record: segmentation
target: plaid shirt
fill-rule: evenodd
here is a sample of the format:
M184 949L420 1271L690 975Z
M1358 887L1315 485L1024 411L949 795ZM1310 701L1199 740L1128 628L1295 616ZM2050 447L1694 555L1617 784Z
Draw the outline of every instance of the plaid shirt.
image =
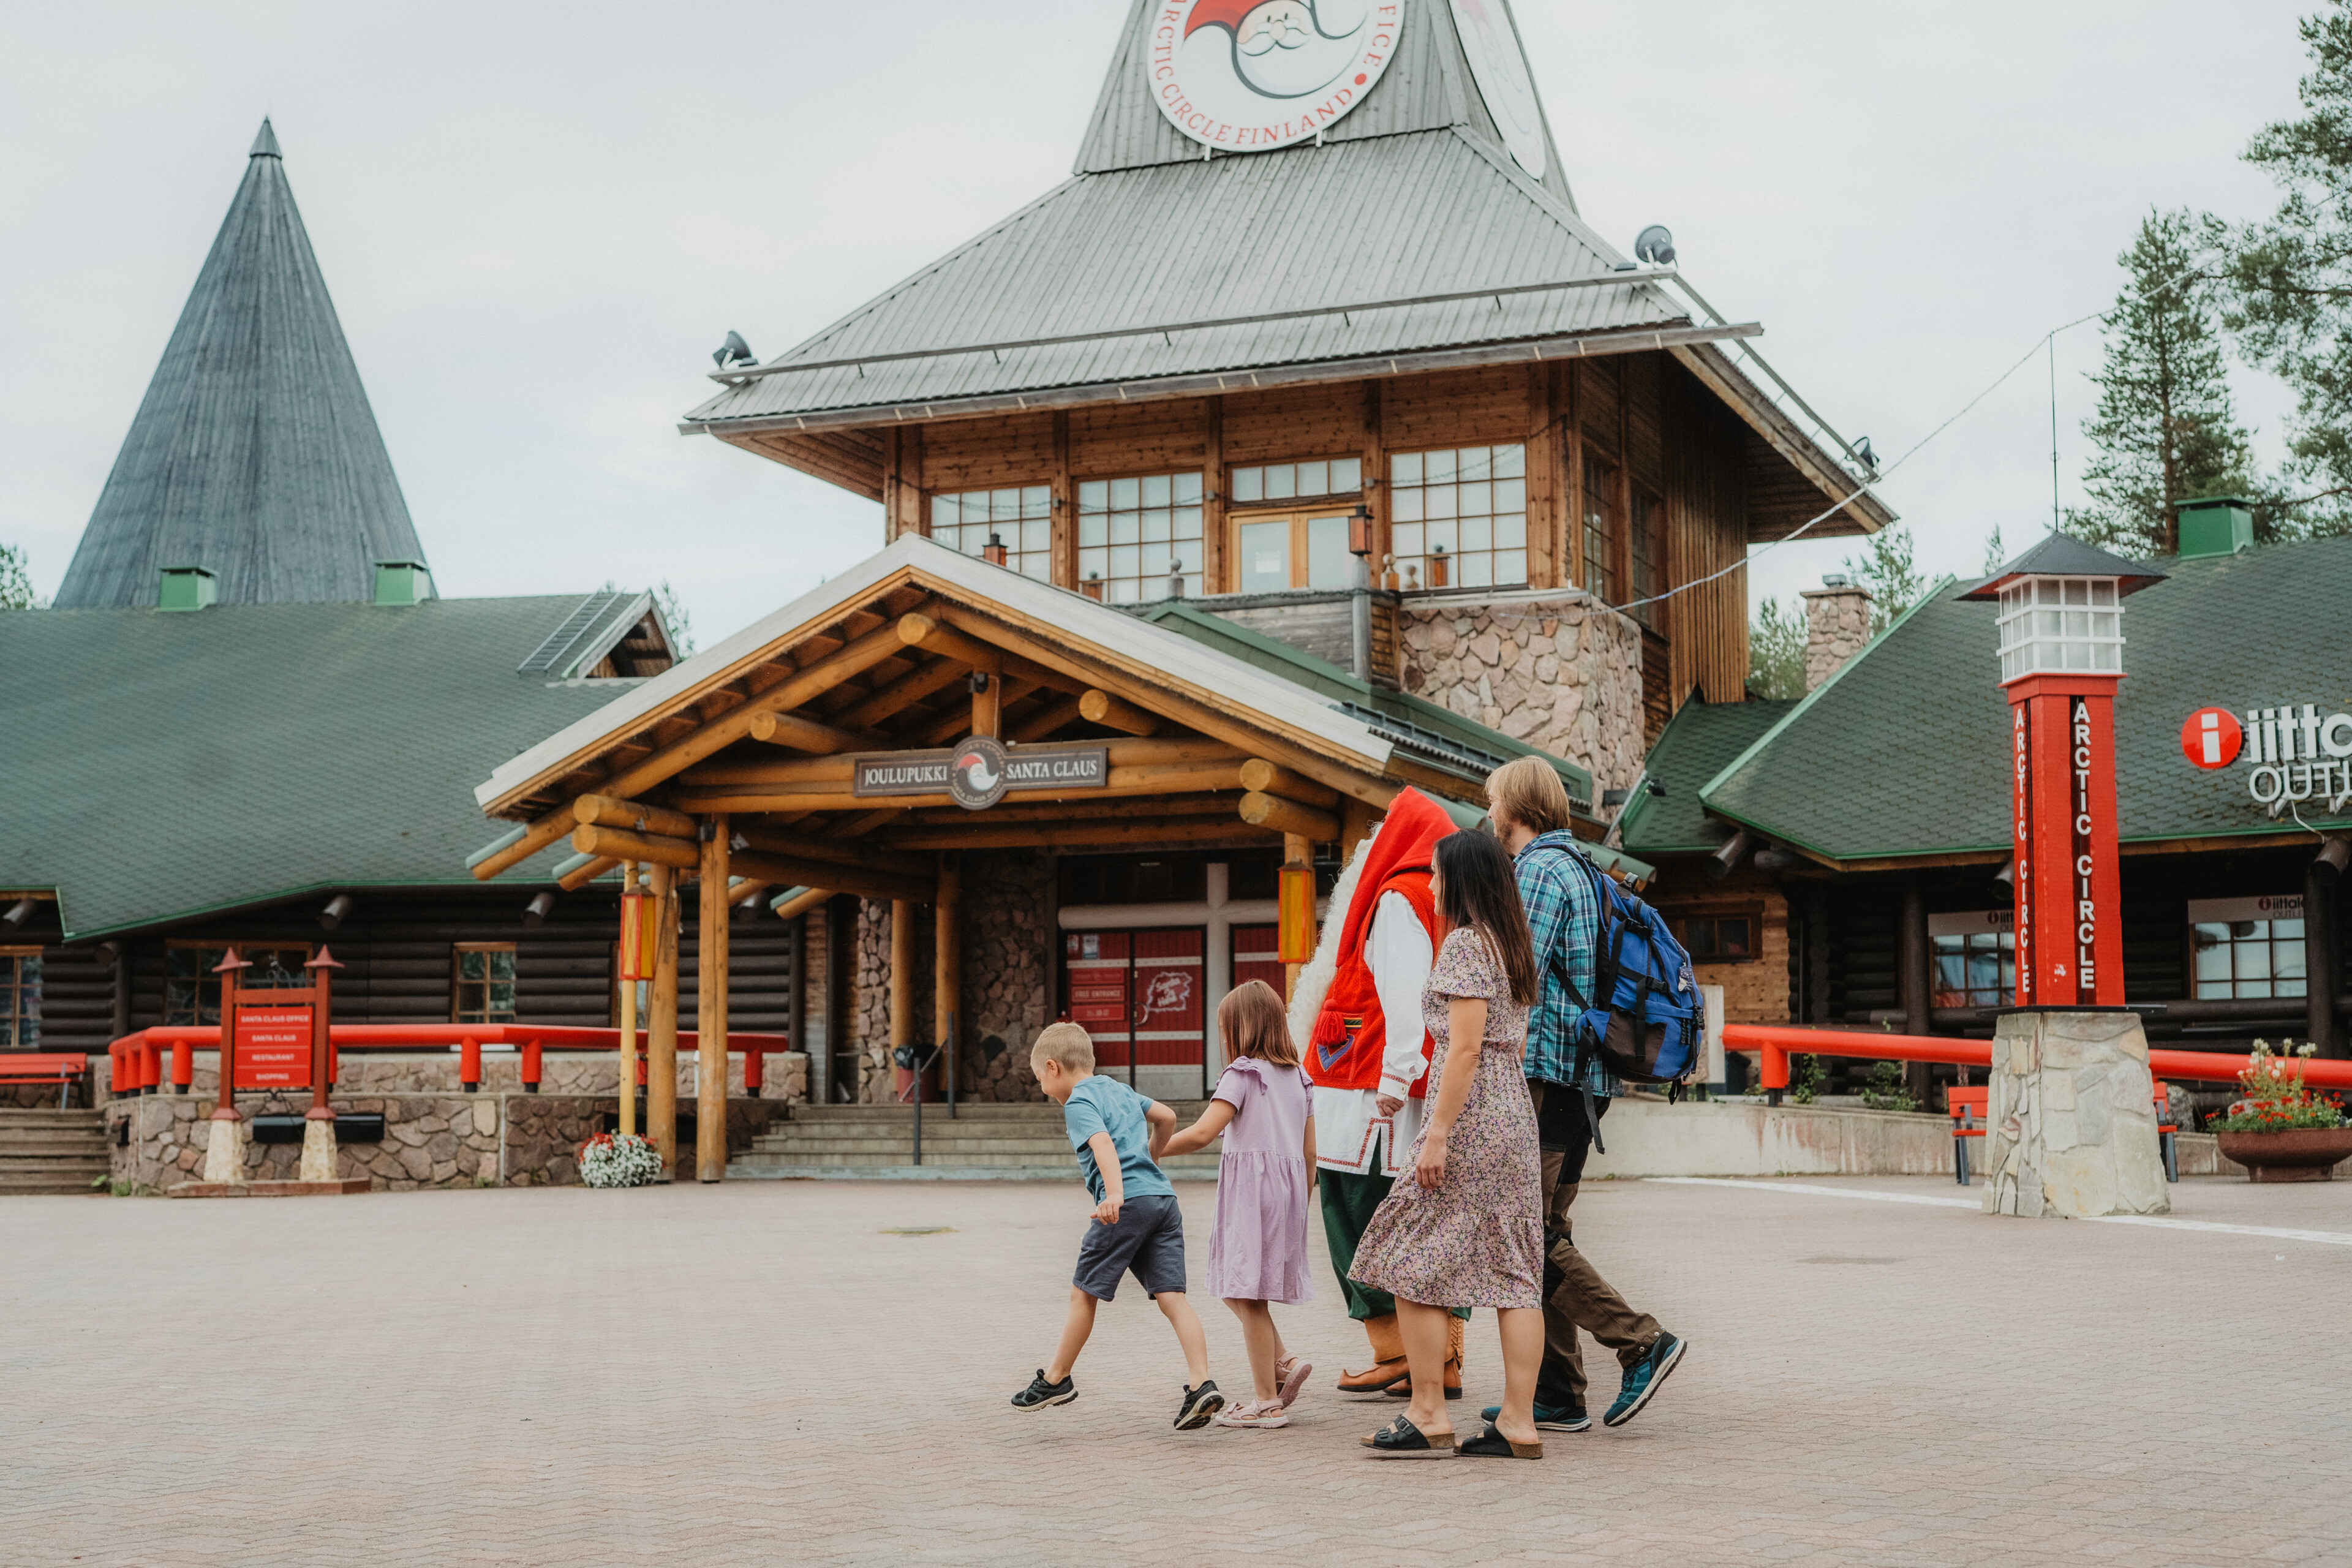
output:
M1594 984L1594 950L1600 926L1600 900L1588 871L1568 862L1567 856L1586 858L1570 832L1560 830L1539 836L1516 856L1515 868L1537 961L1543 976L1541 998L1529 1017L1524 1076L1533 1081L1589 1089L1596 1096L1615 1096L1619 1083L1594 1058L1588 1058L1580 1081L1577 1077L1573 1030Z

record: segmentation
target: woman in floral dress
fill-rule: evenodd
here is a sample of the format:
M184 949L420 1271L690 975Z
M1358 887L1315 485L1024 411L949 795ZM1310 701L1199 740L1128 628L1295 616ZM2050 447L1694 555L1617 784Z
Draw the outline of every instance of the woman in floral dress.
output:
M1354 1260L1351 1278L1395 1296L1413 1385L1406 1415L1364 1441L1379 1458L1447 1458L1458 1449L1442 1394L1449 1308L1483 1305L1497 1310L1505 1367L1505 1394L1496 1422L1458 1447L1463 1456L1540 1458L1542 1447L1533 1421L1533 1396L1544 1344L1540 1306L1544 1253L1538 1131L1523 1074L1526 1026L1540 982L1509 856L1497 840L1482 833L1456 832L1436 844L1432 889L1441 916L1452 926L1423 993L1423 1012L1434 1043L1431 1071L1437 1084L1409 1174L1402 1175L1369 1224Z

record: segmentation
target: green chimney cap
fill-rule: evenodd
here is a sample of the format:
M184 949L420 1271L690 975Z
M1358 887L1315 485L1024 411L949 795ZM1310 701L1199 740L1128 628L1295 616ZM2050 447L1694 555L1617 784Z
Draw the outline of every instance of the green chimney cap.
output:
M201 566L184 565L161 568L158 609L165 611L197 611L216 602L217 585L214 574Z
M2252 549L2253 542L2250 502L2239 497L2211 497L2182 501L2178 507L2179 556L2182 560L2229 556Z
M431 596L430 570L420 561L386 561L375 563L373 605L380 606L412 606Z

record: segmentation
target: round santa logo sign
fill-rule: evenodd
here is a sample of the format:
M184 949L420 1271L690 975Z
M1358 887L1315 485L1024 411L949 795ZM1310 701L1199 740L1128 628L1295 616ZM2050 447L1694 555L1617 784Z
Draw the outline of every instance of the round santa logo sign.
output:
M2185 721L2180 735L2182 748L2189 762L2203 769L2218 769L2228 765L2238 757L2242 742L2242 729L2237 718L2227 710L2209 707L2192 713Z
M1206 146L1239 152L1277 148L1312 138L1349 112L1377 83L1394 52L1405 0L1159 0L1149 16L1145 70L1154 101L1180 132Z

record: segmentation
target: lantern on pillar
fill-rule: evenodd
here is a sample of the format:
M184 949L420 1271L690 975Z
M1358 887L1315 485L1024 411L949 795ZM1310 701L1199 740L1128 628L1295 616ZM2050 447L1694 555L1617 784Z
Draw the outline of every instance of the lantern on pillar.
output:
M2122 599L2161 580L2166 574L2061 534L2053 534L1961 597L1999 604L2000 682L2009 697L2014 863L2016 1005L2022 1006L2113 1006L2124 1004L2113 709L2123 670Z
M1278 892L1277 959L1286 965L1303 964L1312 960L1315 943L1315 874L1310 865L1294 863L1286 865L1279 871Z
M651 979L659 941L655 920L658 902L647 890L633 885L622 894L618 960L618 978L626 984Z

